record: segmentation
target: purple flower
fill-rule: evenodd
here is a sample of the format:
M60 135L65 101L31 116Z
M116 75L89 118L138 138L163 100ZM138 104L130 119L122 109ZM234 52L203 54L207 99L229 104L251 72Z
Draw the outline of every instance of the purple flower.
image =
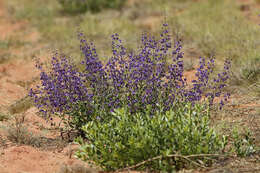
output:
M142 33L141 44L137 51L128 52L118 34L112 34L112 56L108 59L107 63L101 63L95 47L93 43L87 41L83 33L78 34L80 42L80 49L85 59L80 63L84 70L79 70L76 66L72 64L69 58L63 55L55 54L52 59L51 68L49 72L44 71L39 62L36 67L41 71L41 85L37 88L33 90L31 88L30 94L34 99L36 106L47 114L60 113L69 113L78 107L79 103L84 103L84 110L88 110L87 116L91 116L97 113L104 112L108 114L112 110L119 107L127 106L132 113L146 111L148 105L151 105L151 112L155 112L161 110L166 111L170 109L174 109L179 102L187 101L192 103L199 102L204 98L208 98L211 104L213 104L214 99L223 95L223 91L229 78L229 72L231 64L229 60L225 61L224 70L215 77L213 75L215 64L215 58L211 57L208 59L200 57L199 66L196 73L197 79L192 80L192 86L190 87L184 75L184 66L183 62L184 54L182 50L181 40L175 40L173 45L167 23L164 24L159 40L147 33ZM225 93L224 98L220 103L221 107L227 100L229 94ZM102 119L102 115L98 115L98 119Z

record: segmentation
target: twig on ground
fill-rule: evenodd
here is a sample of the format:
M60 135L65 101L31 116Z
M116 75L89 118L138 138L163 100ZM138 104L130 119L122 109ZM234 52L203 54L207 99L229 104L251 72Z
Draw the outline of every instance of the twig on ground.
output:
M164 158L172 158L177 157L182 158L194 164L195 165L200 166L198 167L206 168L205 166L196 162L191 160L190 158L201 157L228 157L229 155L212 154L203 154L189 155L185 156L176 154L171 154L173 155L161 156L157 156L141 162L132 166L131 166L117 170L116 172L119 172L133 169L145 164L152 161L157 160Z

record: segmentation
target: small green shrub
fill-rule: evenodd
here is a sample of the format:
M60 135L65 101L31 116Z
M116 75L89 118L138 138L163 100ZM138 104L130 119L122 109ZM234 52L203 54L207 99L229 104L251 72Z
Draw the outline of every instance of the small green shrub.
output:
M254 141L250 132L251 131L246 131L243 135L241 132L240 133L236 127L234 130L233 128L232 138L233 136L233 149L232 147L233 152L235 152L238 156L242 157L251 155L251 154L255 153L256 149L255 151Z
M104 8L107 8L118 9L124 5L125 0L59 0L59 1L63 8L64 12L66 12L72 14L79 13L83 13L87 11L95 12L99 12L100 11Z
M188 166L188 161L180 158L168 158L166 157L172 154L178 154L183 155L220 153L226 144L225 137L217 134L209 125L210 121L208 112L205 106L197 104L193 106L189 103L181 103L175 106L176 110L170 110L165 113L158 111L154 116L150 116L150 107L148 106L146 113L137 113L133 115L125 108L116 109L112 114L112 117L107 121L90 121L83 127L88 141L84 142L82 138L79 138L75 141L82 146L76 153L77 157L85 161L90 161L99 166L105 170L115 170L127 167L157 156L162 156L162 159L152 161L140 167L141 169L162 170L167 171L167 172ZM210 160L199 158L205 165L210 164ZM199 161L195 159L194 162Z

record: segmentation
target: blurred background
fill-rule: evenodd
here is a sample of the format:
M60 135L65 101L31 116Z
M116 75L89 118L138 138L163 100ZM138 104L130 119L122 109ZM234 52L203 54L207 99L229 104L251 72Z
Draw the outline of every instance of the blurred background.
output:
M255 85L259 90L260 70L260 16L260 0L6 0L2 0L4 3L5 13L4 17L11 23L22 23L17 32L0 40L0 62L8 61L12 58L25 58L29 59L42 53L50 56L53 50L57 49L72 57L77 62L81 57L77 35L78 30L84 32L89 41L93 41L97 48L100 59L105 61L111 56L111 41L110 36L114 33L118 33L129 51L136 49L142 32L148 32L158 36L161 29L162 23L166 21L169 25L170 31L173 39L176 38L182 39L185 55L185 69L189 71L194 69L199 56L216 56L218 64L221 65L225 58L231 58L233 61L233 72L232 84L237 85ZM17 57L16 51L24 52Z

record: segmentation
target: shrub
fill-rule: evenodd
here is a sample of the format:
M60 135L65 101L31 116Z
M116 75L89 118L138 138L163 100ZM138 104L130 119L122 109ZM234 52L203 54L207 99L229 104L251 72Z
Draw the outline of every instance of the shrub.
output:
M237 156L243 157L248 156L256 152L254 143L254 139L253 139L252 135L248 129L244 134L240 132L239 132L237 128L234 128L232 132L232 137L233 139L232 144L234 147L232 148L233 152L237 154Z
M229 96L226 92L223 95L223 90L229 77L230 61L226 60L224 66L224 70L215 77L212 75L214 70L215 59L212 57L207 60L201 57L199 66L196 73L197 79L193 80L191 84L187 83L184 74L182 45L180 41L176 40L173 46L168 29L168 25L164 23L162 32L158 40L154 37L146 33L142 34L141 45L137 52L132 52L128 53L122 42L117 34L112 35L112 56L105 65L100 61L93 43L88 43L83 33L79 33L80 48L85 58L81 64L80 70L64 55L56 53L53 57L50 71L47 73L39 62L36 66L41 72L41 85L35 89L31 89L30 94L33 98L39 110L47 115L56 114L60 115L68 124L73 129L81 131L81 126L87 122L97 118L103 120L109 118L110 112L117 108L123 107L127 107L131 113L145 113L147 105L151 106L151 115L163 108L161 111L165 112L171 109L175 109L179 102L188 102L195 103L204 100L208 100L211 106L216 97L224 96L220 103L221 108Z
M158 156L162 156L162 158L148 162L142 166L143 169L162 170L169 172L173 170L182 168L190 164L186 159L175 157L166 157L175 154L186 156L189 155L218 153L222 151L226 144L225 137L217 134L209 125L209 111L207 107L197 104L193 106L189 103L179 103L174 111L171 109L165 112L156 111L155 116L150 116L151 107L149 105L146 113L136 113L132 115L127 109L123 108L116 109L109 120L104 122L98 121L92 121L87 123L83 128L87 138L87 142L83 142L82 137L75 140L81 145L80 149L76 154L77 157L85 161L89 161L107 171L115 170L127 167ZM201 160L205 165L210 164L210 160L201 158L191 159L195 162Z
M83 13L87 11L88 10L92 12L98 12L104 8L108 8L117 9L121 8L125 2L125 0L59 0L60 4L61 4L64 11L65 12L72 14L79 13Z
M25 115L23 113L22 115L18 115L14 116L14 123L9 124L6 130L7 134L7 139L15 143L20 144L29 145L33 146L38 147L40 146L39 142L38 137L29 132L27 128L24 124L25 119Z

